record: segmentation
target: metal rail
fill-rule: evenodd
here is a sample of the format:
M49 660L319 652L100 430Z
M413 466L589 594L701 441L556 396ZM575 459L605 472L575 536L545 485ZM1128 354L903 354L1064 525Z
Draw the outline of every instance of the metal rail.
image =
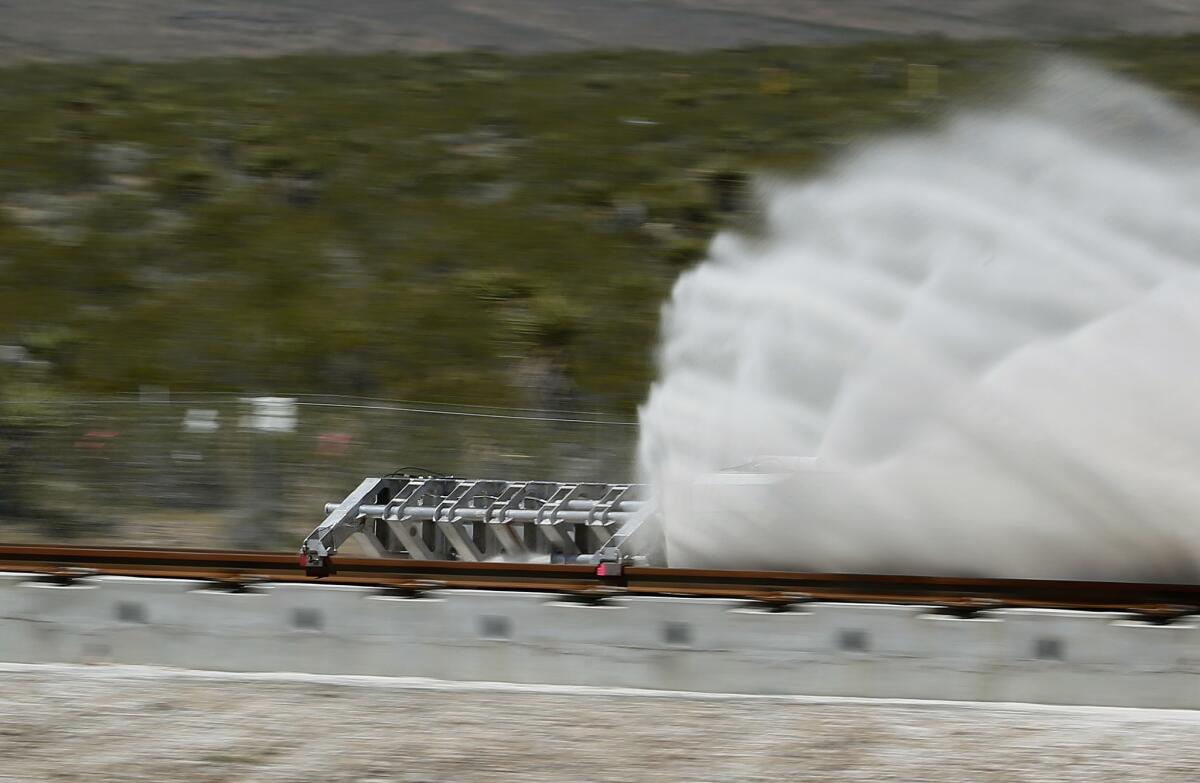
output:
M1129 612L1159 623L1200 613L1200 585L869 575L821 574L681 569L630 566L616 576L600 574L595 566L573 565L353 558L337 558L326 577L307 575L292 554L195 550L105 549L81 547L0 545L0 571L30 573L49 580L68 581L94 574L197 579L243 590L261 582L315 582L372 586L411 594L442 588L536 591L564 594L578 600L599 601L624 594L738 598L782 610L812 601L835 601L924 605L945 613L965 615L1002 607L1026 607Z

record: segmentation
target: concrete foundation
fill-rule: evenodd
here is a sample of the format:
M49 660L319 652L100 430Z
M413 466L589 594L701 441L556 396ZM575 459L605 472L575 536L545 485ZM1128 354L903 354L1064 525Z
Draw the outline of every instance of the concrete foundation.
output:
M548 594L458 590L435 591L418 598L389 596L376 589L302 584L265 584L248 593L220 592L201 582L93 576L66 586L35 582L24 574L0 574L0 660L12 662L123 663L244 672L273 671L427 677L455 680L629 687L754 694L793 694L1181 708L1200 708L1200 626L1193 620L1160 626L1130 620L1126 615L1045 610L995 610L967 620L938 615L922 608L887 605L813 603L789 612L769 612L731 599L617 598L596 607L569 602Z

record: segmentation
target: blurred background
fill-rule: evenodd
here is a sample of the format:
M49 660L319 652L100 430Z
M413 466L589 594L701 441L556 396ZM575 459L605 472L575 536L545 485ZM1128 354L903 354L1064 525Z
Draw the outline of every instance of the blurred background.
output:
M5 540L288 549L364 476L399 470L496 478L619 481L632 479L637 409L651 382L659 307L677 275L702 257L710 237L724 226L754 231L756 176L816 173L846 146L876 134L935 122L945 101L987 94L1032 51L1067 50L1137 77L1196 107L1200 98L1200 11L1191 2L1039 3L1005 0L941 3L666 0L559 3L543 0L310 3L306 2L55 2L0 4L0 535Z

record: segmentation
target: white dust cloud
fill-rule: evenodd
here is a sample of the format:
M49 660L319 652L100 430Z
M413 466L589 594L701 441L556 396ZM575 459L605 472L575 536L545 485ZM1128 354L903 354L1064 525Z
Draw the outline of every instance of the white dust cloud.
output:
M640 466L661 504L670 565L827 571L1168 580L1200 580L1200 122L1148 89L1073 63L1045 66L1023 98L1002 107L960 113L934 133L879 142L850 156L821 180L772 186L766 193L767 231L761 240L720 234L706 261L680 279L664 312L659 378L641 412ZM710 477L725 468L773 456L816 458L769 468L772 476Z

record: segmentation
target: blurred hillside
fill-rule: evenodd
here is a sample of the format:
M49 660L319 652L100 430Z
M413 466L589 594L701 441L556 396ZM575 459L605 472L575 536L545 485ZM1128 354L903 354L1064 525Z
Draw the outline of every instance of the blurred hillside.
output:
M659 305L677 273L700 256L715 229L747 218L747 178L758 171L812 172L853 138L929 122L946 94L971 94L1015 54L1011 45L925 41L829 48L762 48L694 54L657 52L549 54L333 55L161 64L27 65L0 70L0 385L10 397L129 392L148 384L184 391L315 393L630 412L647 390ZM1197 38L1120 38L1072 47L1197 102Z
M538 52L609 48L701 49L766 44L831 44L919 35L937 35L958 39L1024 39L1098 35L1200 32L1200 6L1188 0L1126 0L1122 2L1009 0L838 0L438 0L343 0L337 3L291 0L45 0L0 2L0 62L109 58L149 60L277 55L318 50L360 53L387 50L429 52L484 48L514 52Z

